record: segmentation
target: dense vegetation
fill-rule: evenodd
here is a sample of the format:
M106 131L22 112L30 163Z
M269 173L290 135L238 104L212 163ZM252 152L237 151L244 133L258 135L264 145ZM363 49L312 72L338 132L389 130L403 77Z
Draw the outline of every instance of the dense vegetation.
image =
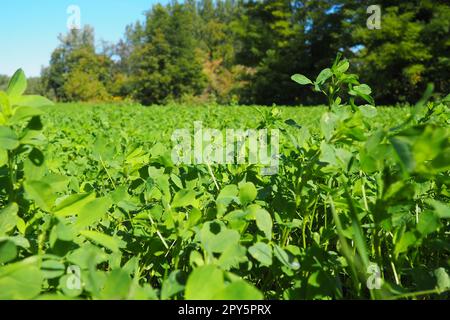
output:
M279 108L200 106L143 107L135 105L55 105L43 97L25 95L26 81L22 71L17 71L5 92L0 93L0 299L63 298L103 299L265 299L449 298L450 140L450 98L431 100L433 86L429 87L424 96L412 109L375 108L371 88L349 73L349 62L338 57L332 67L325 69L313 80L297 73L292 80L325 95L328 106L313 108ZM258 165L177 165L172 162L170 140L173 129L191 127L194 120L202 120L211 128L273 128L281 131L281 154L279 174L262 177Z
M299 88L289 80L292 72L301 72L308 76L315 75L332 61L338 50L354 61L354 71L361 75L362 80L371 86L378 103L393 104L400 102L415 103L430 81L436 85L435 94L443 96L449 89L450 51L450 5L445 0L377 1L381 8L381 30L369 30L365 24L370 15L365 11L374 2L358 0L312 0L306 1L266 0L255 1L229 0L187 0L180 3L174 1L167 5L156 5L146 13L145 18L127 28L123 39L117 44L100 44L94 40L94 30L88 26L60 36L60 45L53 51L49 67L43 70L40 85L33 91L60 101L94 101L133 100L144 104L165 103L172 101L193 102L198 101L228 104L238 103L270 105L274 104L293 105L300 103L311 105L326 102L306 89Z

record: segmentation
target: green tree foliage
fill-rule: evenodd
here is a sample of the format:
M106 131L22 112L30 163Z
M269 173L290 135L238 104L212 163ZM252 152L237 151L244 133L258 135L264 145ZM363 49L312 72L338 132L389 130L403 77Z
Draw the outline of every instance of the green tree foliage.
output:
M147 19L143 31L139 28L131 33L130 41L132 48L128 63L126 62L130 69L130 83L131 93L133 97L145 104L162 103L172 98L178 99L187 94L197 95L201 93L205 82L201 63L196 55L196 42L194 36L194 24L193 17L188 7L180 4L175 3L166 7L157 5L147 13Z
M73 29L66 35L59 36L60 45L52 54L50 65L48 69L43 71L43 81L46 85L48 90L59 100L64 101L87 101L106 100L109 95L106 89L111 82L111 74L112 60L104 54L97 54L95 48L94 31L89 26L81 30Z
M9 77L5 75L0 75L0 90L6 90L9 80Z
M165 103L172 100L217 101L225 104L235 101L246 104L285 105L326 103L326 101L304 88L297 87L289 78L295 71L312 77L332 62L337 51L353 61L352 71L361 75L361 79L374 89L376 102L383 104L417 101L429 82L434 82L436 95L446 94L449 86L450 54L450 6L443 0L420 0L405 2L377 1L381 8L381 29L371 30L366 26L370 14L366 11L373 2L366 0L187 0L183 2L173 1L166 5L156 5L147 12L145 20L126 27L124 38L115 45L99 52L95 47L93 30L89 27L60 37L61 44L52 54L50 67L43 70L40 88L46 88L47 93L59 100L105 100L114 97L134 99L144 104Z
M98 55L89 47L85 47L73 51L68 58L68 64L74 66L67 74L64 86L64 90L69 100L83 101L100 100L104 100L109 96L105 86L110 83L110 76L109 72L111 61L105 55Z
M315 74L331 62L336 52L345 48L343 40L348 31L343 28L344 12L343 7L339 5L339 1L329 0L303 1L290 1L282 0L272 1L267 0L247 2L236 31L241 43L241 49L238 54L239 62L245 65L250 65L256 68L256 72L251 79L252 85L248 86L246 102L254 102L262 104L278 103L278 104L311 103L323 102L314 97L306 90L297 88L290 80L290 74L292 70L300 70L306 74Z
M289 58L290 53L289 42L294 36L297 30L292 23L292 13L289 1L279 0L275 1L263 1L261 2L251 1L245 5L246 10L241 14L239 23L237 25L236 32L240 40L241 46L237 56L240 63L255 68L255 72L251 74L250 81L253 85L247 87L243 94L244 101L249 103L254 100L257 103L267 100L268 96L272 96L275 102L281 103L282 100L279 88L284 86L284 91L290 87L294 87L289 80L288 73L280 72L283 69L292 67L289 62L292 62L292 58ZM284 99L289 99L286 95Z
M236 64L236 38L233 33L233 25L236 20L236 16L238 12L238 8L233 1L220 1L215 3L210 0L203 0L198 2L198 18L200 22L199 31L196 36L199 44L199 54L203 63L203 71L207 78L207 86L202 94L210 100L215 100L221 103L229 103L238 94L238 90L242 84L239 78L245 70L241 66ZM191 3L191 7L194 7L194 3Z
M391 103L398 99L402 101L411 101L419 98L428 82L434 82L438 92L443 93L450 87L449 79L450 61L450 41L449 37L450 19L450 8L447 1L412 1L404 2L378 1L382 7L381 30L370 30L360 23L353 31L354 44L362 47L357 53L361 73L364 80L371 84L377 94L377 100L384 103Z

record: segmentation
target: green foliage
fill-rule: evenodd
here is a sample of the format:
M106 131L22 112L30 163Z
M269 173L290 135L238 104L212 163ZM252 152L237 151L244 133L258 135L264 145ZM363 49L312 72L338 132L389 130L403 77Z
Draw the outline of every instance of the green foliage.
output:
M356 44L363 45L356 53L360 66L358 71L366 82L370 83L374 90L376 99L384 103L390 103L400 101L414 101L420 98L420 94L424 91L427 83L432 82L437 85L436 89L438 93L445 94L449 86L448 77L443 70L448 70L449 66L448 56L450 51L448 34L450 15L450 8L448 4L442 1L423 1L416 3L393 3L389 1L382 1L378 3L382 8L382 29L375 32L366 28L362 23L352 31L352 37ZM362 14L365 8L357 9L353 14Z
M398 270L403 268L409 263L413 270L419 252L429 255L432 248L430 235L443 237L444 225L449 222L442 219L438 212L431 210L425 203L433 203L432 198L443 196L448 202L448 193L440 194L441 187L447 188L448 180L448 167L442 165L441 159L446 158L449 153L450 133L448 129L448 105L444 102L428 102L432 89L432 85L413 110L413 114L401 125L388 129L376 129L370 121L378 112L373 106L372 91L369 86L359 83L355 75L346 73L350 64L338 56L332 68L322 70L314 82L301 75L296 75L291 78L300 85L312 85L315 91L321 92L328 98L330 111L322 116L322 133L325 140L321 142L319 158L323 165L321 171L329 175L326 184L325 208L329 204L339 240L340 251L346 260L355 290L360 293L368 279L366 273L370 265L369 261L374 261L379 266L389 262L393 270L385 270L382 291L370 290L371 298L384 298L395 292L394 286L404 286L409 274L399 277ZM359 106L355 103L355 97L370 104ZM389 274L393 275L395 282L390 283L386 280ZM394 245L385 243L392 234ZM349 99L349 103L343 103L343 92ZM440 121L429 121L444 114ZM431 132L435 132L437 137L431 138ZM441 292L438 285L434 292ZM356 194L361 196L360 200L355 199ZM353 245L348 244L348 239L352 240ZM429 143L437 138L436 144ZM413 273L412 280L418 275ZM374 192L371 197L369 189ZM347 222L347 228L342 224ZM412 253L416 258L410 258Z
M355 102L355 97L361 98L372 105L374 102L373 98L370 96L372 91L370 87L364 84L360 84L358 80L358 76L354 74L350 74L346 73L349 68L349 62L346 60L341 60L341 54L338 55L332 67L333 68L327 68L321 71L314 82L309 79L305 76L300 74L293 75L291 79L301 85L311 85L314 87L314 91L323 93L327 97L330 110L332 107L339 107L343 101L341 95L341 91L348 87L348 94L352 97L349 104L353 107L356 107ZM328 122L325 126L329 126ZM323 129L327 130L329 129L325 128Z
M99 54L95 52L94 33L93 29L88 26L81 30L73 29L67 35L59 37L60 45L52 54L50 66L42 72L42 82L46 89L49 95L53 95L57 99L61 101L99 101L110 100L110 94L107 88L112 85L112 79L111 75L113 62L106 54Z
M224 275L222 271L213 266L203 266L193 271L188 280L186 286L186 299L191 300L262 300L262 295L258 290L244 281L235 278L231 279L231 283L226 283L224 280Z
M40 132L42 128L40 117L42 107L53 103L42 97L23 95L27 87L27 83L23 70L18 70L10 80L6 92L0 91L0 152L4 154L0 166L7 169L0 185L0 202L3 207L0 211L0 265L0 285L2 289L0 299L29 299L35 297L41 292L43 276L39 268L39 258L32 256L16 262L20 250L28 249L31 245L24 236L25 223L18 209L24 204L23 192L24 174L23 169L24 163L28 161L31 166L39 166L43 164L39 160L43 155L39 148L42 143L42 136ZM10 235L17 227L22 231L22 235Z
M78 70L75 70L68 75L68 79L63 86L67 101L101 101L108 100L108 93L103 83L98 80L97 76L90 73L86 73Z
M168 103L172 101L187 103L255 104L274 105L318 104L326 102L306 88L299 88L289 79L292 73L300 69L307 78L317 74L329 65L338 51L356 62L352 68L373 90L373 97L381 104L414 103L430 82L435 84L435 96L442 96L448 91L450 6L444 0L429 0L418 3L394 3L390 1L378 1L381 8L381 29L372 30L367 27L369 1L335 0L288 1L283 0L240 1L224 0L191 0L154 6L147 11L144 22L139 21L127 27L123 38L116 44L97 49L94 39L94 30L89 27L60 36L60 45L53 51L49 67L44 69L38 84L35 80L30 93L44 94L60 101L111 101L134 100L146 105ZM6 80L0 78L0 89Z
M201 62L196 56L195 51L196 43L193 35L195 26L193 20L193 16L186 6L178 4L174 4L167 7L157 5L147 15L146 27L142 37L141 44L137 46L130 57L131 71L130 75L131 87L133 97L145 104L160 103L166 102L170 99L180 99L183 95L190 94L196 95L200 94L204 86L204 77Z
M68 104L46 107L50 102L42 97L22 95L27 85L21 70L11 80L7 92L0 93L0 250L0 299L27 299L50 298L86 299L355 299L448 298L449 292L449 166L450 142L448 101L430 101L431 88L414 108L374 108L370 89L349 72L349 62L338 57L333 65L308 81L306 76L294 75L293 80L325 95L329 102L328 108L261 108L174 105L150 108L135 106ZM229 128L280 128L280 166L278 175L262 176L258 165L175 165L171 159L171 135L176 127L193 129L192 119L202 120L206 126L225 130ZM378 290L370 286L374 264L379 267L381 286Z

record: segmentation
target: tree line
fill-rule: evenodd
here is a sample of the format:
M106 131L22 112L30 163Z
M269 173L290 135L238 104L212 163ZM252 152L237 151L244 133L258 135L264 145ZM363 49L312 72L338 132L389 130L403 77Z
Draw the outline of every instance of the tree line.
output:
M167 103L171 101L194 102L215 102L223 104L252 104L273 105L315 104L324 102L319 96L301 88L291 81L291 75L298 72L311 77L330 64L338 51L352 61L352 71L360 75L362 81L370 85L379 104L390 104L398 102L414 102L420 97L428 82L434 82L436 93L447 94L449 89L450 51L450 7L447 1L432 0L408 1L376 0L381 7L381 29L370 30L366 23L370 15L367 10L373 1L349 0L262 0L258 1L228 0L187 0L182 2L173 1L167 5L156 4L145 15L145 19L128 26L122 39L116 44L102 44L101 49L96 43L93 29L89 25L59 37L60 45L53 51L49 66L43 69L36 90L59 101L88 101L133 100L146 105Z

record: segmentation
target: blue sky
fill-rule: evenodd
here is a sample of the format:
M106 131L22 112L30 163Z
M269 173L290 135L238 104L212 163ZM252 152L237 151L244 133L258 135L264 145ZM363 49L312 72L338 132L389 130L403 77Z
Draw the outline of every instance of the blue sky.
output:
M48 65L51 53L58 44L57 38L58 34L67 32L67 21L69 17L66 9L71 5L77 5L81 12L81 24L94 26L97 44L101 39L111 42L115 42L123 36L126 25L143 18L143 13L157 3L167 3L167 0L32 0L9 0L2 2L0 12L0 74L12 75L19 68L23 68L27 76L38 76L42 66Z

